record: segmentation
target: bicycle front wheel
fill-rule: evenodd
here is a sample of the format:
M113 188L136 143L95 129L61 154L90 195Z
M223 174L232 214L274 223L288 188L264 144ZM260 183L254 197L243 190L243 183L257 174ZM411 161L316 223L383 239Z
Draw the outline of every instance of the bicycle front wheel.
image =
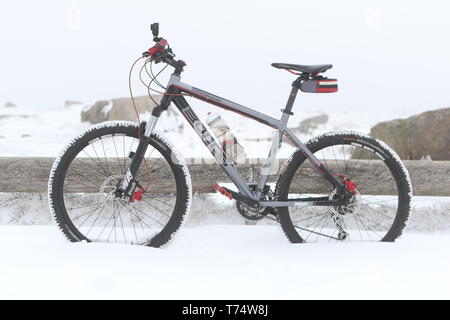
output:
M370 136L349 132L326 134L315 138L306 144L308 148L340 182L356 187L351 198L345 205L333 206L314 206L309 203L299 206L278 208L278 219L285 234L291 242L350 241L393 241L400 236L406 225L410 212L412 189L407 171L394 151L381 142ZM276 193L278 200L283 201L290 199L313 197L325 197L330 200L336 199L337 190L307 159L302 151L298 149L290 159L277 182Z
M130 153L134 152L138 145L138 127L135 123L119 122L111 122L98 125L72 141L59 158L54 163L49 182L49 205L57 224L70 241L107 242L144 245L159 247L168 243L184 221L189 210L190 201L192 197L189 173L183 159L174 151L172 146L160 134L153 134L150 138L148 148L136 178L138 185L134 192L145 189L141 197L129 198L121 197L115 192L123 180L131 161Z

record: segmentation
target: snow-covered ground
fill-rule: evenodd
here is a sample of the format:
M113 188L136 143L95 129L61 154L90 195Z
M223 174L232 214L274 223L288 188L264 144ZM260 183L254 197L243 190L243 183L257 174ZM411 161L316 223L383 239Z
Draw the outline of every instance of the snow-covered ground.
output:
M213 226L184 227L170 247L158 249L137 246L73 243L67 242L54 226L0 226L0 250L2 261L0 265L0 298L58 298L90 299L95 298L156 299L310 299L314 298L361 299L373 298L378 299L450 299L450 233L424 234L408 233L395 243L305 244L295 245L289 244L281 232L276 226Z
M0 193L0 225L51 225L54 223L49 210L46 195L40 194L32 194L22 193L18 194L6 193ZM217 193L215 194L195 194L191 208L191 212L185 224L189 227L220 224L225 225L242 225L244 221L237 211L235 201L231 201ZM410 218L407 230L421 232L450 231L450 197L420 197L414 196L412 202L412 209ZM274 224L271 220L264 219L257 224Z

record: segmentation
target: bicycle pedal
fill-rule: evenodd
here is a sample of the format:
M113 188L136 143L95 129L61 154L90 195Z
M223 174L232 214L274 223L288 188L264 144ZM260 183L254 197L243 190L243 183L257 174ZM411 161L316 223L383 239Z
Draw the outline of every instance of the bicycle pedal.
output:
M230 200L234 199L233 198L231 192L229 192L226 188L219 186L221 185L215 184L214 187L215 190L225 196Z

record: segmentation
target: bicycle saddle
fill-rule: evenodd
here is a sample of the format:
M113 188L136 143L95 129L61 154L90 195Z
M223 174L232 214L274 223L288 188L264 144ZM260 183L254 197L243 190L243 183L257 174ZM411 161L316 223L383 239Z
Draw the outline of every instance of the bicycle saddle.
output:
M293 70L297 71L304 72L311 74L321 73L324 72L329 69L332 68L332 64L314 65L301 65L282 63L272 63L271 65L276 68L283 69Z

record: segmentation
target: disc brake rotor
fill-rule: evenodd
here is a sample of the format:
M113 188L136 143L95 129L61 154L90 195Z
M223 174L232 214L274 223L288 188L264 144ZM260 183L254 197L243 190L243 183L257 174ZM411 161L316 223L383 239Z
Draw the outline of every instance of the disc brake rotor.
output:
M118 174L116 175L112 175L106 178L100 187L99 194L98 192L99 201L103 201L112 202L119 200L114 194L116 190L118 183L124 178L124 174Z

